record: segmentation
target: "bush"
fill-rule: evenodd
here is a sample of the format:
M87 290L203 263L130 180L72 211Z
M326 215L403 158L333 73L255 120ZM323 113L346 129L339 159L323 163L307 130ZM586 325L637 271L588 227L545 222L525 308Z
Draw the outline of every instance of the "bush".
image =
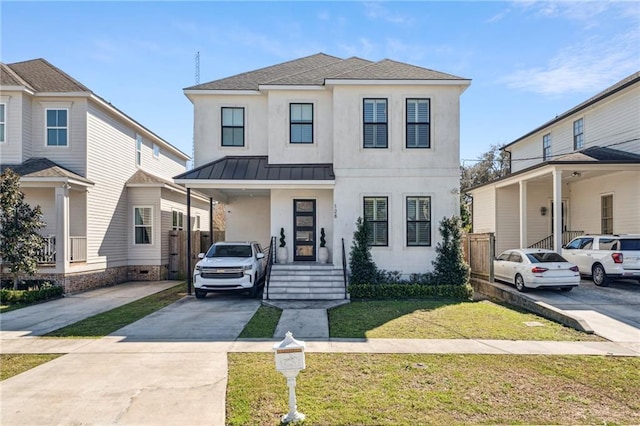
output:
M352 299L416 299L435 298L458 299L467 300L471 299L473 292L472 287L468 284L463 286L459 285L422 285L417 283L405 284L350 284L348 290Z
M433 262L434 270L433 274L436 281L440 283L463 286L468 284L470 272L470 268L465 262L462 251L460 219L455 216L449 218L445 218L440 222L439 229L442 239L436 246L436 258Z
M0 289L0 302L7 304L30 304L57 298L61 297L64 293L64 287L53 285L43 286L41 288L33 290L18 290Z
M358 217L356 224L356 229L353 235L353 240L350 253L350 260L349 265L350 273L349 282L356 283L360 283L375 282L378 275L378 270L371 256L369 244L369 232L365 222L362 217Z

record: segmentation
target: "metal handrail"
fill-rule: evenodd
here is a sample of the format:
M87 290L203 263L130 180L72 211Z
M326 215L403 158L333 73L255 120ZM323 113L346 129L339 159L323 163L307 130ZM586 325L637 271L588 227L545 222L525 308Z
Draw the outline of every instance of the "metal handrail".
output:
M547 237L529 246L529 248L534 248L553 249L553 242L554 234L552 234ZM563 231L562 236L562 244L565 245L573 239L579 236L584 234L584 231Z
M276 237L272 235L268 251L268 258L265 277L265 288L264 290L266 299L269 300L269 289L270 277L273 263L274 263L276 251L275 247L276 241Z
M344 242L344 238L342 238L342 266L343 270L344 288L344 298L347 299L347 274L346 255Z

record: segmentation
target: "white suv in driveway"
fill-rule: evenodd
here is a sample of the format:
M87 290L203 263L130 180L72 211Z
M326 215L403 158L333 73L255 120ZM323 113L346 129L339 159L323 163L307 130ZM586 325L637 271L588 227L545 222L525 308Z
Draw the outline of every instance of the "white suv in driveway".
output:
M260 244L255 242L218 242L212 245L206 254L199 253L200 260L195 266L193 277L195 296L199 299L204 298L208 292L237 291L248 291L251 297L256 297L260 286L264 284L264 280L266 268L266 259Z
M627 278L640 280L640 235L621 234L619 235L584 235L571 240L562 250L562 256L571 262L577 265L582 275L591 275L596 286L608 286L610 279Z

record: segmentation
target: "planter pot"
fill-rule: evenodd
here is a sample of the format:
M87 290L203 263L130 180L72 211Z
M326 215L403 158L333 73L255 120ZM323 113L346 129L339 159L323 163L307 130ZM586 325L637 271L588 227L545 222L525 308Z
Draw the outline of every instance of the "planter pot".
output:
M318 259L319 263L327 263L327 262L329 258L329 251L327 247L320 247L319 250L318 255Z
M278 247L277 250L276 255L276 259L277 263L287 263L288 259L288 252L286 247Z

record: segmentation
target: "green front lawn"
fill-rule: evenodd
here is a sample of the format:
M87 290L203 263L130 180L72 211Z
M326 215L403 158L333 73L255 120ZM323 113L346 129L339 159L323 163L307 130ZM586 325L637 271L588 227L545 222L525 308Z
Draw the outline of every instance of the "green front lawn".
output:
M4 380L57 358L63 355L59 354L0 354L0 380Z

